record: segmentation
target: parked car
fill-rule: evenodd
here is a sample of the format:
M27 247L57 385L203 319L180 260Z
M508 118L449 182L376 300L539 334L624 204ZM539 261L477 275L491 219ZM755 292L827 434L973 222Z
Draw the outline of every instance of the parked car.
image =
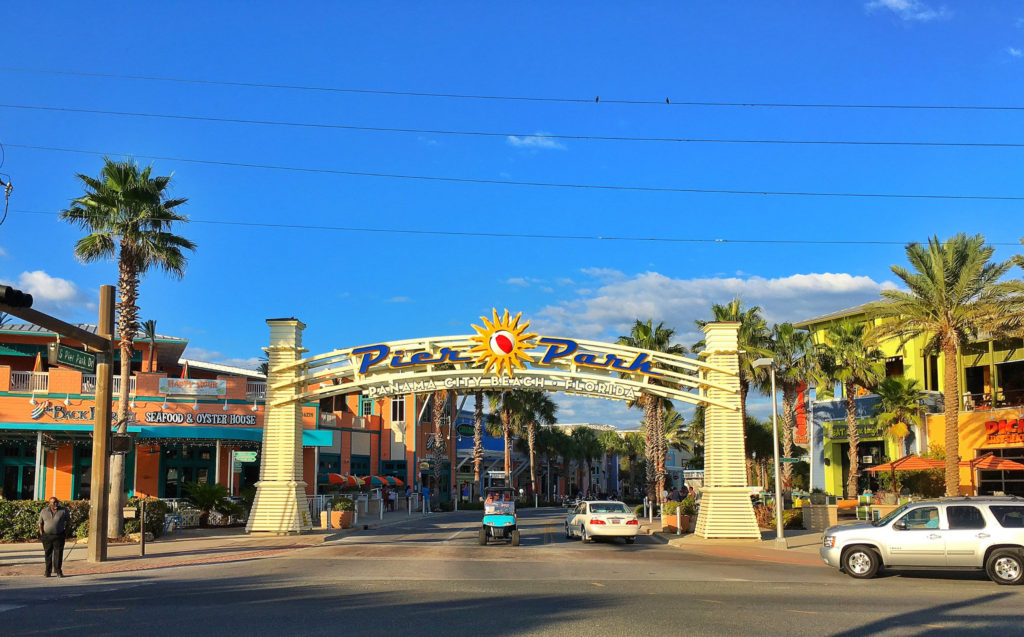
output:
M634 543L639 530L639 522L631 509L621 501L582 501L568 514L565 524L565 538L579 537L583 542L590 542L596 537L623 537L628 545Z
M905 504L878 521L829 527L825 530L820 555L826 564L837 568L855 578L872 578L882 568L923 568L945 570L984 569L990 579L998 584L1015 585L1024 583L1024 498L987 496L983 497L956 497Z

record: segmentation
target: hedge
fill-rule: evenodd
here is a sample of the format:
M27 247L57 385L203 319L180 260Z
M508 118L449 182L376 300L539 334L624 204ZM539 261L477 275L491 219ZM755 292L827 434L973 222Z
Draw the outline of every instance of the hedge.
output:
M38 539L38 518L41 511L48 505L47 501L31 500L0 500L0 542L32 541ZM89 502L84 500L62 503L70 511L70 523L66 530L66 537L70 538L74 537L83 538L88 536ZM147 498L146 503L146 530L158 538L163 533L164 517L168 510L168 505L157 498ZM139 520L125 520L125 533L137 533L139 529ZM125 506L138 506L138 498L130 498Z

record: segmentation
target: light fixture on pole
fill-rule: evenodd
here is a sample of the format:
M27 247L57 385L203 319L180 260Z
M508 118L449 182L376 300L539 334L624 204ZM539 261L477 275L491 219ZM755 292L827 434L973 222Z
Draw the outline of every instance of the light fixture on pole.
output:
M168 408L168 404L165 396L165 399L162 405L163 410Z
M223 408L224 411L228 411L229 409L228 401L225 399L224 403Z
M64 402L63 400L63 404L66 406L70 406L70 396L68 393Z
M257 403L255 399L254 398L254 402L252 406L251 411L256 412L258 409Z
M758 358L751 363L754 369L767 367L770 371L772 402L772 424L775 480L774 497L775 502L777 542L785 542L782 519L783 500L781 490L780 465L778 447L777 416L777 400L774 362L773 358Z
M198 408L198 401L197 398L194 402L192 409L195 410L199 409Z
M33 393L31 396L30 401L29 400L30 405L34 406L38 403L37 402Z

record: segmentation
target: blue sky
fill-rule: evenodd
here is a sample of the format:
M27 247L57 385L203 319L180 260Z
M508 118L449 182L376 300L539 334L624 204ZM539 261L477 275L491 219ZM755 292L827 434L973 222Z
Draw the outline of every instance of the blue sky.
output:
M98 155L25 149L30 146L349 171L515 181L733 190L1024 196L1019 169L1023 148L982 148L629 142L371 132L189 121L19 109L10 106L39 106L379 127L562 135L696 138L1024 143L1024 112L1008 110L734 107L614 104L613 99L772 103L1024 106L1024 4L883 0L839 3L587 3L446 4L399 3L192 3L97 7L24 5L6 13L0 56L4 67L409 92L583 98L579 103L415 97L161 82L0 70L0 139L7 151L2 168L16 186L0 234L0 278L34 292L40 308L72 321L93 322L98 286L117 282L114 264L81 265L71 253L79 232L54 215L82 192L75 173L98 174ZM653 317L677 329L684 344L696 340L692 322L735 295L763 307L769 321L799 320L873 299L893 278L888 266L904 262L902 245L635 242L471 237L218 225L211 222L564 235L836 241L922 241L932 234L981 233L997 244L1000 260L1018 252L1022 201L773 196L624 191L437 182L309 173L142 159L173 179L174 195L187 197L191 223L179 231L199 244L183 282L150 273L141 287L142 317L157 319L159 332L190 338L190 357L236 364L254 363L267 339L266 317L295 316L307 323L306 344L313 352L391 339L463 333L493 306L521 312L546 334L612 339L637 318ZM561 420L634 425L641 417L607 401L564 400Z

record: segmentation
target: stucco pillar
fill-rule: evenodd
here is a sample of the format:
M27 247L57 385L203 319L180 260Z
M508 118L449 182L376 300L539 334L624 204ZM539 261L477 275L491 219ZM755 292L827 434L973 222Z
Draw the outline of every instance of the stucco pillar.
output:
M282 371L281 367L297 362L307 350L301 346L301 338L305 325L297 319L267 319L270 330L270 346L264 349L268 353L269 367L262 445L262 459L256 495L246 527L246 532L280 534L298 533L312 528L305 492L306 484L303 479L302 432L301 403L297 400L277 406L273 403L299 396L302 388L296 384L301 372L301 366ZM283 383L289 383L280 389L274 387Z
M708 323L704 328L706 348L702 355L706 355L706 362L724 371L706 370L706 380L728 389L707 388L707 397L729 406L723 407L708 403L705 414L705 466L704 485L700 511L695 531L698 536L709 539L720 538L761 538L754 514L746 479L744 431L740 407L739 363L738 354L738 322Z

